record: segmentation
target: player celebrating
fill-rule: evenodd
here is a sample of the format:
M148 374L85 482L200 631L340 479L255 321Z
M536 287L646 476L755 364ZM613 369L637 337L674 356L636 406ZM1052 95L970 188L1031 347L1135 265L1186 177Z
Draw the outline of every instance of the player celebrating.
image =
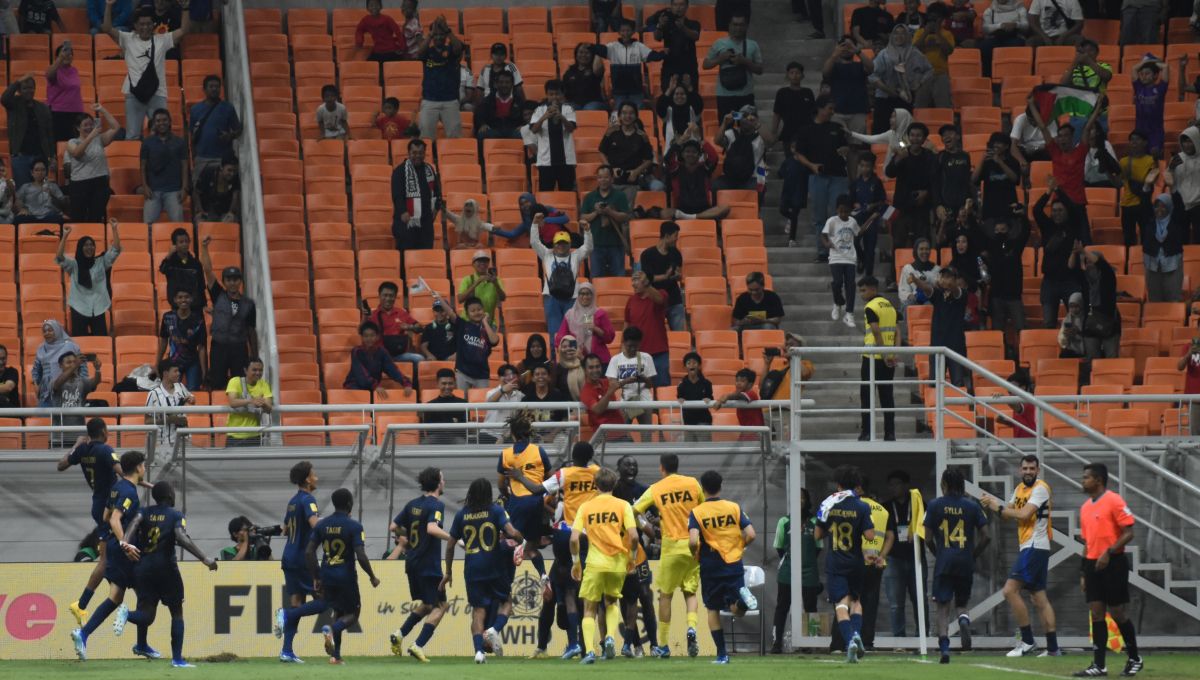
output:
M97 609L82 628L73 629L71 636L77 656L82 661L87 659L86 643L89 637L122 602L126 589L135 586L134 565L130 555L136 555L137 549L126 541L126 529L140 510L137 487L145 477L145 455L139 451L128 451L120 457L121 477L113 484L103 518L108 530L106 534L106 552L104 578L110 582L110 595ZM114 633L120 635L126 622L124 616L114 619ZM147 656L144 651L134 647L134 653Z
M98 557L80 598L68 606L79 626L83 626L88 618L87 608L96 588L100 585L105 573L106 550L104 513L111 489L116 480L116 468L119 464L119 458L107 442L107 426L101 418L92 418L87 423L87 436L79 438L74 449L58 462L57 469L61 472L74 465L80 465L85 479L92 491L92 501L91 516L99 531Z
M1050 521L1052 492L1046 481L1039 479L1040 461L1036 455L1030 454L1023 457L1020 462L1021 483L1015 488L1010 501L1006 504L986 493L981 499L984 506L999 513L1001 517L1016 520L1018 526L1019 552L1017 560L1002 590L1020 630L1021 640L1006 656L1017 657L1032 654L1037 648L1033 634L1029 612L1021 594L1023 588L1031 591L1031 600L1041 616L1046 632L1046 650L1040 656L1060 656L1062 652L1057 643L1055 613L1047 595L1047 583L1051 540L1053 528Z
M597 657L595 649L596 617L599 606L603 601L605 609L606 635L603 642L603 657L612 660L615 656L614 633L620 625L620 611L619 602L625 577L632 567L632 553L636 539L636 526L632 507L626 502L611 495L617 480L617 474L609 469L600 469L595 476L595 485L598 495L583 503L579 508L572 525L570 545L573 560L572 577L581 582L580 593L585 609L582 625L584 655L581 663L586 665L595 664ZM583 571L579 562L580 544L582 535L588 536L587 570Z
M161 481L153 485L151 495L156 504L141 510L128 527L128 535L135 538L139 556L134 570L138 600L136 611L130 614L123 603L118 610L118 617L125 617L138 628L136 653L151 658L159 658L159 654L149 647L147 640L148 627L154 623L159 602L167 606L171 616L171 638L172 666L176 668L194 668L183 658L182 651L185 626L183 616L184 586L177 563L175 548L177 543L215 572L218 567L216 560L205 556L186 532L186 520L183 513L174 508L175 495L170 482Z
M853 490L861 485L861 474L857 467L844 465L835 470L833 477L838 490L822 502L818 510L814 538L819 541L828 535L830 546L826 560L827 593L829 601L835 605L835 617L843 639L847 641L846 655L848 663L855 663L866 653L860 634L862 626L862 609L860 599L865 566L862 550L862 540L875 541L875 535L869 506L858 498Z
M361 607L361 601L354 558L369 577L372 587L378 587L380 581L375 575L365 551L365 533L361 524L349 516L353 506L353 495L348 489L340 488L332 493L333 515L318 522L311 535L306 552L306 559L314 587L327 607L333 610L336 619L332 626L323 626L321 630L330 664L339 665L344 663L341 656L342 631L357 622ZM322 549L323 559L318 572L317 547Z
M584 503L597 495L595 479L600 467L591 462L595 451L589 442L577 442L572 449L572 465L561 468L539 485L532 483L518 467L509 468L505 473L534 494L560 495L562 505L562 524L557 524L552 536L552 547L555 560L551 570L551 584L556 599L565 609L567 616L567 633L568 643L562 659L569 659L582 655L584 651L579 643L580 615L577 608L577 598L578 588L570 575L574 559L570 546L578 510Z
M290 609L276 609L273 630L275 636L285 638L279 661L287 663L303 663L294 653L292 643L297 632L299 621L302 617L320 614L326 609L326 603L316 600L306 603L306 597L315 593L306 559L306 552L312 529L319 521L318 505L312 493L317 487L318 477L309 461L300 461L292 467L289 474L290 481L299 488L288 504L283 525L287 538L281 562L285 580L285 592L290 601Z
M689 656L694 657L700 653L695 629L698 622L696 593L699 587L699 565L693 556L689 544L688 518L693 509L705 499L698 480L677 473L679 460L676 454L663 454L660 458L660 472L663 478L655 483L642 495L634 506L635 513L644 514L653 504L661 519L661 548L658 579L660 596L659 601L658 646L652 647L652 656L670 658L669 640L672 598L675 590L682 590L687 610L687 649ZM643 519L642 528L649 528L649 523Z
M1108 633L1106 614L1110 614L1117 624L1124 641L1128 659L1120 676L1133 677L1145 667L1138 651L1134 624L1126 617L1125 606L1129 600L1128 582L1130 567L1124 548L1134 537L1134 518L1124 499L1116 492L1107 490L1108 470L1103 463L1090 463L1083 468L1082 489L1088 497L1080 509L1080 531L1087 548L1082 563L1081 585L1090 609L1094 660L1086 669L1074 673L1074 677L1101 677L1107 675L1106 660Z
M654 610L654 599L650 589L653 581L645 545L651 541L643 532L639 532L639 542L635 546L636 554L634 558L635 566L634 572L626 576L621 603L625 626L624 633L626 639L621 651L623 656L639 658L644 655L638 629L638 607L642 608L642 619L646 628L646 636L652 647L657 643L657 621ZM637 480L639 468L637 461L633 456L625 455L618 460L617 467L619 478L613 492L614 496L633 504L643 495L648 487Z
M530 441L532 433L531 416L528 412L518 412L511 417L508 422L514 444L503 450L497 465L498 483L502 496L507 497L505 508L514 526L524 538L525 543L514 555L514 559L530 559L542 580L546 579L544 561L539 550L542 520L544 493L534 493L524 485L510 485L506 471L518 467L530 484L539 485L548 477L551 466L550 461L540 446Z
M695 507L689 517L689 546L700 565L700 576L704 603L707 610L710 631L718 654L713 664L729 664L720 615L721 610L729 610L736 618L758 608L757 600L745 585L742 558L745 549L756 537L755 531L748 518L737 503L719 498L723 480L718 472L709 470L699 479L707 500Z
M976 557L981 553L990 540L986 530L987 519L979 505L965 494L965 480L961 471L955 468L948 468L943 471L941 482L942 496L931 502L927 508L924 524L928 535L932 537L928 544L936 557L932 586L932 597L936 605L936 624L942 664L948 664L950 643L948 632L952 603L957 609L962 648L965 652L971 648L970 621L966 608L971 595Z
M440 469L429 466L420 472L417 479L422 495L408 502L392 522L389 529L396 538L396 546L387 559L405 558L405 569L412 599L421 603L413 607L404 624L390 636L392 653L400 656L404 639L423 618L425 622L415 642L407 651L410 656L424 663L429 663L423 650L448 609L446 594L440 587L443 575L439 558L441 554L441 541L451 537L442 527L445 504L439 499L444 490L444 478Z
M501 570L497 563L499 551L500 532L519 542L524 540L520 532L515 529L504 509L493 503L491 482L484 478L478 478L468 488L465 507L457 513L450 530L445 555L445 571L439 589L447 593L453 582L453 562L458 541L463 541L465 553L464 576L466 583L468 604L472 607L471 631L477 664L486 663L483 641L484 626L491 606L510 602L512 582L504 583L504 578L495 575Z

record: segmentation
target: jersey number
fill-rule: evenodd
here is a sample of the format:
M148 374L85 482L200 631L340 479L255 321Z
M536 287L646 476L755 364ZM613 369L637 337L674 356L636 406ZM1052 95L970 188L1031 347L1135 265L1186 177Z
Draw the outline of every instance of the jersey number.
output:
M960 519L956 521L952 528L949 520L943 519L940 524L940 528L944 541L944 547L950 548L952 543L957 544L957 549L964 549L967 541L964 528L964 521Z
M409 539L409 544L408 548L415 548L419 545L420 539L420 532L421 520L415 520L410 523L408 541Z
M831 538L833 550L850 552L853 548L853 540L854 528L851 523L843 522L831 524L832 536Z
M151 527L147 533L147 541L148 543L145 552L151 553L156 551L161 535L161 530L157 527Z
M471 525L463 526L463 539L467 555L474 554L481 551L490 552L496 545L498 532L495 525L489 521L476 527Z
M293 516L287 519L286 528L288 538L287 541L290 544L294 544L297 536L297 518Z
M341 539L326 540L323 544L323 548L326 559L327 566L341 566L345 561L345 542Z

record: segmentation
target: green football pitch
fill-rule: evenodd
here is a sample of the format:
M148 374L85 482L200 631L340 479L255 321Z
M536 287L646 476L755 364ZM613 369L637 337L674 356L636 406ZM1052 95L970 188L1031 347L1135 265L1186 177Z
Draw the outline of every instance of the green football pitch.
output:
M586 667L558 660L493 659L483 667L476 667L469 658L435 659L429 664L420 664L409 658L374 658L346 656L346 665L331 668L323 657L310 657L304 666L284 665L272 659L238 660L214 664L195 659L196 669L173 670L166 660L152 661L0 661L0 677L17 679L68 678L134 680L171 677L260 680L340 677L361 680L376 678L392 680L408 672L419 673L421 678L455 680L474 676L488 680L526 680L550 672L597 678L625 678L652 673L661 680L694 678L698 671L709 677L723 676L740 680L777 680L782 677L835 678L839 680L936 680L940 679L1001 680L1066 677L1090 663L1090 654L1079 653L1060 658L1007 659L1001 655L980 653L956 654L949 666L921 661L913 656L873 654L854 666L834 657L797 655L764 657L739 656L727 667L710 666L709 659L617 659ZM1200 676L1200 654L1146 654L1146 666L1140 677L1155 680L1193 680ZM1109 655L1109 677L1118 676L1124 663L1124 654Z

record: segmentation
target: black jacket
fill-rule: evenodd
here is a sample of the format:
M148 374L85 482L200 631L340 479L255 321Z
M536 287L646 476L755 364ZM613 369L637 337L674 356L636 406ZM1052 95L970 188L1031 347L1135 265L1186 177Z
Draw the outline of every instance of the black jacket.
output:
M517 130L523 125L522 110L522 102L514 93L508 116L500 117L496 112L496 96L494 91L484 99L474 113L474 129L478 130L484 125L494 128L508 130Z
M1068 220L1062 225L1056 224L1045 210L1050 198L1049 193L1043 195L1034 205L1034 215L1041 235L1042 253L1041 258L1043 275L1054 280L1064 280L1073 278L1078 274L1070 270L1068 263L1076 240L1082 240L1086 230L1082 210L1060 190L1056 194L1057 199L1064 203L1068 213Z
M1172 211L1169 219L1167 235L1165 241L1159 241L1156 237L1156 225L1157 221L1152 212L1148 217L1146 225L1142 232L1142 245L1143 253L1148 256L1157 256L1161 252L1166 256L1172 256L1182 253L1184 244L1188 236L1189 222L1184 204L1179 192L1171 193Z

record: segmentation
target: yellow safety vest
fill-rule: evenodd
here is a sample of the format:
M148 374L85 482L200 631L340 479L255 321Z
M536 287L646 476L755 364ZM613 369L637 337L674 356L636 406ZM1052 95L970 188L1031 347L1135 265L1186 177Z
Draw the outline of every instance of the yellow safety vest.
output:
M865 305L864 312L864 324L866 331L864 338L864 346L876 346L875 336L871 329L870 324L866 320L866 310L871 310L877 317L884 346L895 346L897 338L897 312L890 302L882 296L877 296ZM874 359L883 359L884 355L880 354L864 355Z

